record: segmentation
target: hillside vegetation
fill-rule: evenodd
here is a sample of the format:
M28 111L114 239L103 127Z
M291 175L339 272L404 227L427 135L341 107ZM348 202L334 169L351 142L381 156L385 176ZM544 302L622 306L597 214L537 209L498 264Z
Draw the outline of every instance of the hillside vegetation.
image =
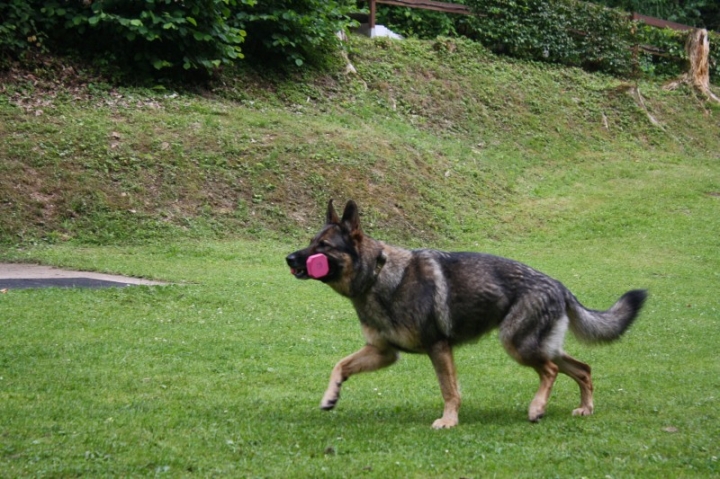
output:
M0 241L5 245L72 240L102 244L174 237L304 236L317 226L328 198L355 198L362 207L366 228L392 238L417 241L476 238L502 239L506 235L542 234L548 223L559 222L570 232L602 231L608 213L600 207L604 182L626 182L627 192L618 202L642 212L629 220L628 229L667 211L668 206L644 178L663 177L669 187L700 186L709 199L718 195L717 170L720 147L718 109L688 90L666 92L656 83L632 83L575 69L517 61L495 56L474 43L457 40L400 41L351 38L349 58L359 73L346 75L340 59L332 72L280 77L245 71L227 71L207 91L195 92L114 87L81 71L48 59L31 71L13 70L3 73L0 109ZM563 201L569 190L587 190L587 201Z

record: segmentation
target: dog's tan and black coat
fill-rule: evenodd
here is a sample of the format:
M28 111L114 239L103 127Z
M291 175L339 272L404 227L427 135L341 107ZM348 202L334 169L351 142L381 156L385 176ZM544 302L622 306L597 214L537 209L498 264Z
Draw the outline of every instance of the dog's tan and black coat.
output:
M378 241L364 234L360 228L358 207L353 201L348 202L341 219L329 201L325 225L306 248L291 254L285 259L298 279L307 279L306 261L312 254L323 253L328 258L329 273L320 279L340 294L350 299L358 314L366 343L360 350L337 363L331 374L329 386L321 401L322 409L332 409L338 401L342 383L354 374L375 370L394 364L400 352L423 353L429 355L438 378L445 405L442 417L432 424L436 429L457 425L460 397L452 351L454 346L474 340L497 327L504 348L518 363L534 368L540 376L540 386L529 408L529 420L535 422L542 418L554 381L560 371L578 382L581 394L581 405L572 412L576 415L590 415L593 411L593 388L589 366L567 355L563 350L563 340L568 328L581 340L589 343L608 342L619 338L636 318L647 296L644 290L628 291L607 312L586 309L563 284L519 262L491 255L478 253L450 253L426 249L410 251Z

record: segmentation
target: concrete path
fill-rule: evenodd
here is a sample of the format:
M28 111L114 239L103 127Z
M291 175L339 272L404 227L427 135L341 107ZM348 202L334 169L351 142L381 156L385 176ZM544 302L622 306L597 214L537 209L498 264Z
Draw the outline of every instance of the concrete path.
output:
M133 285L162 285L166 283L116 275L79 271L65 270L47 266L27 264L0 263L0 291L12 289L19 289L49 287L60 287L64 288L79 287L89 288L122 287Z

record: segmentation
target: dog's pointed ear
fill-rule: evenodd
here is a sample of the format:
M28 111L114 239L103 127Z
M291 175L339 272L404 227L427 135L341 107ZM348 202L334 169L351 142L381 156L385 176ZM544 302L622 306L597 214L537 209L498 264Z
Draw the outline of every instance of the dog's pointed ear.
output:
M359 211L357 206L354 201L351 200L347 202L344 210L342 218L342 224L348 228L351 233L361 232L359 218Z
M338 224L340 223L340 219L334 208L333 203L333 199L330 199L328 204L326 216L326 224Z

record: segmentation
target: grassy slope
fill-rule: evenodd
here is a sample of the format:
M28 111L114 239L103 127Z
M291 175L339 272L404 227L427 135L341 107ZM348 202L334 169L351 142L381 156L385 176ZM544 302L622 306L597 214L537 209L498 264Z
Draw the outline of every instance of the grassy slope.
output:
M511 62L491 56L472 44L447 42L428 43L354 40L352 58L359 76L327 75L305 79L254 81L247 76L228 77L209 98L131 90L114 90L95 85L73 88L12 83L0 97L0 193L0 242L77 239L87 242L112 242L180 234L200 236L277 231L283 236L314 227L317 214L329 197L358 199L370 226L401 238L461 238L465 232L499 239L508 234L535 234L547 218L569 213L553 200L557 184L532 175L554 168L572 182L572 173L610 162L630 175L653 169L665 174L663 165L698 156L711 163L718 158L717 113L688 92L665 93L656 85L641 85L649 109L665 125L666 133L652 126L619 80L551 66Z
M37 290L0 294L0 476L76 476L407 477L706 477L719 474L718 356L720 189L718 112L687 92L664 92L655 84L640 84L647 106L666 130L653 127L619 81L574 70L505 61L461 43L355 41L352 57L360 77L326 76L301 84L227 79L212 97L154 95L145 91L99 91L75 101L59 93L38 117L0 100L1 228L7 245L26 240L59 243L51 247L4 249L1 257L155 277L185 283L181 286L97 291ZM441 409L439 392L427 358L406 355L393 369L351 379L336 412L322 413L316 408L333 363L362 344L348 303L316 283L292 280L281 258L319 225L325 200L330 196L359 199L368 229L378 236L408 243L490 251L523 260L564 281L588 307L605 308L627 288L648 287L652 296L638 323L620 343L600 348L582 347L570 338L567 351L594 365L597 413L588 419L568 415L577 402L576 386L564 377L557 382L545 421L536 426L525 423L525 410L537 384L534 372L514 365L493 337L456 353L464 397L460 428L438 432L428 428ZM11 85L2 98L20 101L20 87ZM165 240L126 244L131 235ZM262 238L262 242L233 239L235 235Z

